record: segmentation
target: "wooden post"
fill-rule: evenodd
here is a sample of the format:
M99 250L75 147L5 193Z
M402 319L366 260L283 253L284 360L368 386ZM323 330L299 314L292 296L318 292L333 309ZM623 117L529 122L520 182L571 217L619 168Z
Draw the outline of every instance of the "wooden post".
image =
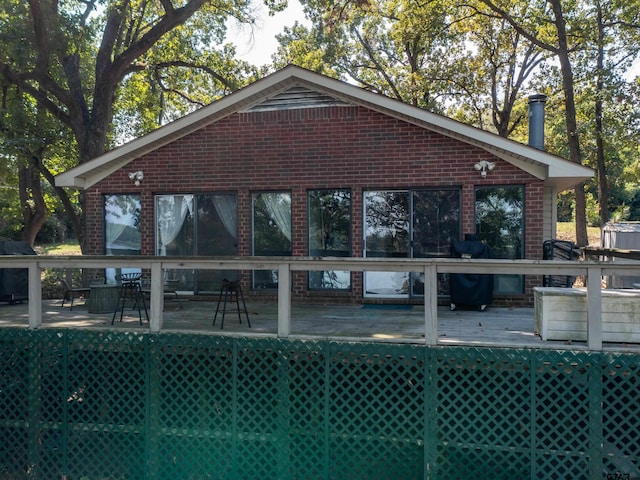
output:
M437 289L437 270L435 265L426 265L424 268L424 301L425 343L428 345L437 345L437 340L438 336L437 329L437 298L438 294Z
M291 277L290 264L278 264L278 338L285 338L289 336L291 332Z
M29 328L37 328L41 326L42 322L42 294L41 269L38 262L29 262L28 269L28 301L29 323Z
M158 262L154 262L151 266L150 308L150 332L160 332L162 328L163 320L164 295L163 272L162 264Z
M588 267L587 272L587 335L588 349L598 351L602 350L602 307L601 284L601 279L602 273L600 267Z

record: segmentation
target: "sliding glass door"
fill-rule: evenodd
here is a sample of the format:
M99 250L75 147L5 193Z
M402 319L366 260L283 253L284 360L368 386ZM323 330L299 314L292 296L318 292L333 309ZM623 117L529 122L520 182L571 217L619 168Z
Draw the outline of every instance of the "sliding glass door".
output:
M237 256L237 198L235 194L180 194L178 195L156 195L155 200L156 228L156 251L158 255L177 256ZM197 293L219 291L223 278L234 279L238 272L213 270L196 270L190 271L171 272L173 276L179 275L179 289L195 291Z
M364 193L364 222L365 226L364 257L405 258L433 258L450 256L452 242L460 238L460 196L459 189L425 189L421 190L387 191L370 191ZM402 298L424 294L424 282L421 274L404 272L366 272L364 278L365 296L373 297ZM445 293L446 286L442 277L439 288Z

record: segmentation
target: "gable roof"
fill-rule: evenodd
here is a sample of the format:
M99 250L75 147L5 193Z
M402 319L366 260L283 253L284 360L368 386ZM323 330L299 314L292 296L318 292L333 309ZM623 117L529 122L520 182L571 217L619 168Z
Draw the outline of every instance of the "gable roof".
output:
M592 170L546 152L436 114L293 65L288 66L196 111L56 176L56 186L86 189L123 167L133 160L236 112L315 107L334 105L358 105L478 147L508 162L561 191L572 187L594 175Z

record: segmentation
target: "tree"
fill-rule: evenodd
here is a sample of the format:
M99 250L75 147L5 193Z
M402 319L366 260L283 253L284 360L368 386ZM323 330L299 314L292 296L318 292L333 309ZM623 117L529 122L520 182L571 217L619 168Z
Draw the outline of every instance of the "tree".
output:
M56 0L5 0L0 22L3 38L0 56L0 80L3 85L13 85L24 95L34 100L39 110L48 112L59 124L59 130L71 131L74 141L70 161L75 164L85 162L101 154L116 142L127 138L132 132L112 129L114 116L131 114L134 109L131 98L138 99L146 112L152 98L158 100L153 119L162 121L171 109L197 100L191 89L191 95L180 90L186 85L195 86L204 76L212 87L212 95L228 93L240 85L244 75L251 71L248 65L232 61L233 49L222 50L213 55L211 47L223 42L226 21L231 18L252 24L249 0L181 0L81 0L60 2ZM134 113L140 129L148 129L153 124L145 114ZM74 228L83 247L84 239L79 216L74 221ZM42 173L51 183L54 173L45 162L41 162ZM283 9L286 3L266 1L271 10ZM70 217L77 216L71 205L63 199ZM143 85L137 80L141 74L152 81ZM136 93L128 98L124 94Z
M470 5L461 9L461 20L454 23L456 29L463 33L468 44L473 46L466 56L455 59L459 66L451 71L456 75L451 79L456 85L460 100L449 109L449 114L461 121L486 129L490 121L497 134L504 137L512 137L527 117L526 101L521 96L536 70L546 61L548 55L517 32L503 19L488 15Z

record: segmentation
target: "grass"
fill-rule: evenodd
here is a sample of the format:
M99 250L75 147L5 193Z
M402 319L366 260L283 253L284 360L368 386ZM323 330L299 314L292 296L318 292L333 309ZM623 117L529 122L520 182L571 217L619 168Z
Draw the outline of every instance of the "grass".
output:
M576 242L575 226L575 222L558 222L557 224L556 239ZM601 231L599 227L588 227L587 230L589 245L599 246L601 241Z
M68 242L66 243L37 245L34 249L38 255L49 255L66 256L81 255L80 245L76 242Z

